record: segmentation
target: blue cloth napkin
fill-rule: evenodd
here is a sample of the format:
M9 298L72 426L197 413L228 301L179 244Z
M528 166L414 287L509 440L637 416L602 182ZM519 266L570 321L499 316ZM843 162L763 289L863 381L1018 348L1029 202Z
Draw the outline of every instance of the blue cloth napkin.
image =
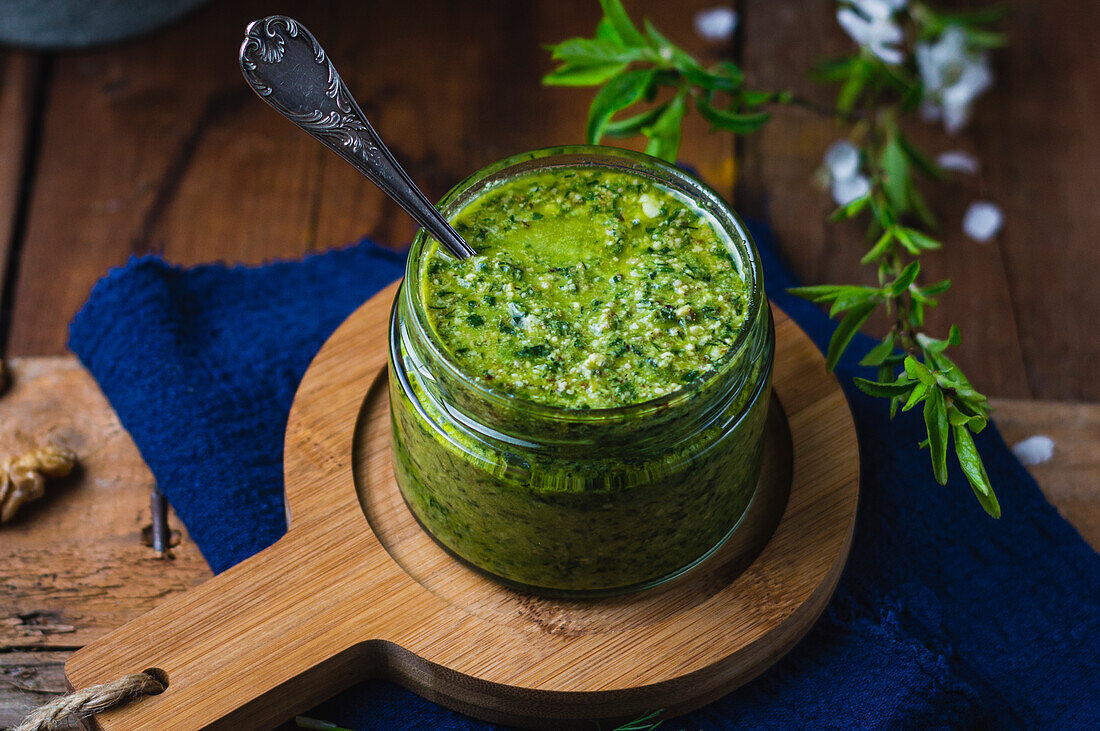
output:
M1023 727L1082 728L1100 723L1100 558L1056 512L992 427L977 438L1004 512L1000 521L986 517L956 465L945 488L933 481L926 451L917 450L923 423L916 411L889 422L886 402L865 396L849 384L870 341L860 336L838 370L856 420L861 450L862 491L852 553L835 597L812 632L778 664L750 684L672 723L671 728L790 727ZM221 571L273 543L285 530L281 492L283 431L295 389L308 363L330 333L356 306L401 273L404 256L363 241L343 250L253 268L212 265L184 270L152 257L136 258L104 277L72 324L70 346L93 374L214 571ZM432 704L391 683L370 680L347 691L308 714L358 729L484 729L493 727ZM758 225L752 228L764 262L768 294L824 348L834 326L817 307L784 293L794 281L776 255L770 231Z

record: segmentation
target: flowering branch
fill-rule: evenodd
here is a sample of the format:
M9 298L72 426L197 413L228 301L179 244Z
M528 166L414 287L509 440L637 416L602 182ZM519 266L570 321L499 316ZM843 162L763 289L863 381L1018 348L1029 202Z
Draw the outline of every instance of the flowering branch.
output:
M820 63L813 73L818 80L840 85L835 110L817 109L850 126L849 138L833 145L825 155L825 168L838 208L829 220L866 219L870 247L862 262L876 268L879 286L823 285L793 288L793 294L830 306L830 316L843 315L827 349L826 364L833 369L860 328L880 306L889 314L892 326L880 342L865 354L860 364L877 368L877 380L855 378L855 384L866 393L890 399L891 415L922 405L933 472L940 484L947 483L947 450L952 443L959 463L985 511L997 518L1001 511L972 436L988 423L987 402L944 351L960 343L959 329L952 325L945 340L923 333L925 311L951 283L920 284L920 255L942 246L929 232L936 222L916 182L915 172L935 182L946 179L945 169L922 153L902 132L899 119L917 111L924 120L941 121L950 133L966 124L972 102L992 84L987 50L1005 43L1002 36L985 28L1004 14L994 9L961 14L938 13L925 4L903 0L840 0L836 20L860 47L854 54ZM646 136L648 153L673 162L679 149L682 119L692 105L713 128L743 135L758 130L771 118L770 107L806 103L789 92L746 89L742 69L728 60L705 68L646 21L641 32L618 0L600 0L604 13L593 38L572 38L550 48L560 65L542 80L547 85L601 86L589 109L586 140L597 145L604 136ZM645 110L624 117L620 114L641 103ZM954 159L953 167L969 163Z

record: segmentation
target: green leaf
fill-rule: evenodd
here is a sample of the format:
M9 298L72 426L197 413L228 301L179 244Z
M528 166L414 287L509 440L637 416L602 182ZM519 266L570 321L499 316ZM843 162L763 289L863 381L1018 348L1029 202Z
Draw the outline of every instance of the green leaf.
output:
M915 229L908 227L904 227L905 232L913 244L920 249L933 250L941 248L942 244L938 241Z
M895 226L893 229L897 239L905 248L910 254L920 256L921 250L912 239L910 235L910 230L905 227L899 226Z
M622 46L623 40L614 26L606 16L600 19L597 24L595 34L595 38L601 40L612 41Z
M650 126L654 123L668 106L667 102L641 113L619 120L612 120L607 123L604 130L605 135L617 137L628 137L642 133L643 128Z
M596 39L575 38L564 41L552 47L552 59L580 66L630 62L641 60L652 55L651 49L626 47L617 42Z
M941 485L945 485L947 481L946 452L949 435L949 425L947 409L943 393L939 388L931 388L926 399L923 413L927 431L934 475Z
M895 334L892 330L886 337L869 351L860 362L860 366L879 366L883 364L886 358L893 352L895 341Z
M935 377L927 366L911 356L906 356L903 364L906 372L910 377L920 381L927 386L933 386L937 383Z
M617 33L620 39L628 46L637 47L646 46L646 41L629 17L619 0L600 0L600 4L603 10L605 17Z
M859 329L866 321L877 306L877 302L871 301L857 305L850 310L841 321L830 340L826 356L826 368L832 372L850 342Z
M924 399L929 389L927 385L919 381L913 388L908 399L902 409L902 411L908 411L918 403Z
M943 280L937 283L921 288L921 293L927 296L939 294L949 289L951 285L951 280Z
M728 78L739 89L744 82L744 74L741 68L736 64L731 61L725 60L718 62L712 69L711 73ZM780 92L759 92L745 91L742 99L746 99L750 96L763 95L779 96ZM769 98L763 101L772 101ZM762 101L754 103L765 103Z
M713 129L721 129L738 134L750 133L759 129L770 119L770 112L758 112L740 113L722 110L714 107L704 97L696 97L695 103L702 117L710 123Z
M994 518L999 518L1002 513L985 468L969 430L966 426L954 426L953 433L956 453L961 467L982 507Z
M645 152L671 163L675 161L681 138L681 124L686 108L683 93L674 97L652 125L646 127L641 130L649 139Z
M870 302L877 303L883 299L883 291L876 288L851 285L843 287L841 293L834 299L828 315L833 317L842 311L862 303Z
M654 69L637 69L624 72L607 83L597 94L590 107L588 121L586 128L586 140L591 144L598 144L603 135L604 128L615 113L639 101L653 78Z
M909 320L912 325L917 328L923 327L924 323L924 306L922 302L914 300L910 304L910 311Z
M841 294L846 285L812 285L810 286L792 287L785 290L791 294L815 302L820 302L831 301Z
M989 49L1001 48L1007 45L1008 41L1008 34L979 29L970 28L966 30L968 45L972 46L976 48Z
M615 728L611 731L653 731L663 724L659 718L665 710L662 709L649 712L640 717Z
M876 221L884 230L892 228L896 225L896 219L893 212L886 203L881 194L876 192L871 194L871 201L872 211Z
M746 90L741 92L741 102L746 106L757 106L768 103L779 101L783 92L774 92L750 90Z
M884 145L879 158L879 164L883 172L883 188L891 205L896 211L903 212L909 210L909 164L908 159L898 140L898 135L890 135Z
M984 25L997 22L1007 17L1009 10L1008 5L993 5L988 7L969 10L962 10L949 12L937 13L938 19L945 24L955 23L966 26L975 25Z
M628 64L624 63L612 63L586 66L563 64L542 78L542 84L549 86L589 86L600 85L619 74L626 69Z
M811 78L818 81L829 82L837 82L846 80L850 76L852 67L859 62L859 57L845 56L831 59L822 59L816 62L811 71Z
M871 200L870 195L865 195L851 201L845 205L840 207L829 216L829 222L835 222L854 217L870 204Z
M920 265L919 261L914 261L907 265L895 281L890 285L889 290L894 297L899 297L912 285L919 273Z
M867 264L879 258L888 252L895 237L895 232L894 228L888 228L883 233L872 248L864 256L861 260L861 264Z
M856 102L863 91L870 77L871 65L863 58L857 56L847 68L847 77L838 95L837 107L839 111L845 114L850 113L854 107Z
M909 392L912 387L911 382L906 384L902 384L891 382L885 382L873 381L854 376L853 382L860 390L872 396L893 398L898 397L905 397Z
M644 23L646 33L652 47L656 49L658 57L668 62L690 83L708 90L721 90L729 92L736 90L742 81L740 70L735 67L737 74L727 77L710 73L689 54L666 37L647 19Z

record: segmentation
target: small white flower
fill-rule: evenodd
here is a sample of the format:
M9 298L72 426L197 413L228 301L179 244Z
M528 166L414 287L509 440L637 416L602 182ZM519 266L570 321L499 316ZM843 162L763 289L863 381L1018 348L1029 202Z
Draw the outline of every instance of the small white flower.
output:
M1011 449L1023 465L1036 465L1049 461L1054 454L1055 443L1050 437L1043 435L1034 435L1014 445Z
M943 152L936 158L936 162L939 167L945 170L970 174L977 174L980 169L980 164L976 157L967 152L960 150L953 150Z
M833 179L853 177L859 172L860 152L850 141L843 139L835 142L827 149L824 158L824 163L828 169Z
M921 110L922 117L927 121L943 121L946 131L955 133L964 127L970 116L970 108L974 100L991 86L993 79L988 53L968 48L965 30L955 26L948 26L935 43L919 42L916 47L916 59L924 89Z
M991 202L981 201L975 201L969 206L964 216L962 227L964 232L973 239L983 243L992 239L1002 228L1004 221L1003 213L999 207Z
M706 40L714 42L722 42L731 39L739 21L738 14L729 6L719 6L698 11L694 17L694 26L697 34Z
M884 62L890 64L901 64L905 57L903 51L897 47L904 39L903 30L894 22L893 14L906 5L906 0L848 0L848 4L837 9L837 21L855 42L872 52Z
M830 146L824 155L824 164L834 200L838 206L843 206L870 193L870 179L860 172L860 151L847 140L839 140Z
M832 187L832 195L837 205L842 206L846 205L866 195L870 192L870 180L864 175L858 174L851 178L834 180Z

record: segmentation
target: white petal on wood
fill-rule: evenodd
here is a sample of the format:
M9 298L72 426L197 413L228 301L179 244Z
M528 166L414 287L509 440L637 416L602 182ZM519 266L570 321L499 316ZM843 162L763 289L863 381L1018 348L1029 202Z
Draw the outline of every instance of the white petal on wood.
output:
M1012 450L1023 465L1035 465L1044 463L1050 460L1054 454L1055 442L1049 437L1045 435L1034 435L1013 445Z
M1004 221L1004 214L996 204L985 201L976 201L971 204L965 213L962 226L963 230L970 238L983 243L992 239L1002 228Z

